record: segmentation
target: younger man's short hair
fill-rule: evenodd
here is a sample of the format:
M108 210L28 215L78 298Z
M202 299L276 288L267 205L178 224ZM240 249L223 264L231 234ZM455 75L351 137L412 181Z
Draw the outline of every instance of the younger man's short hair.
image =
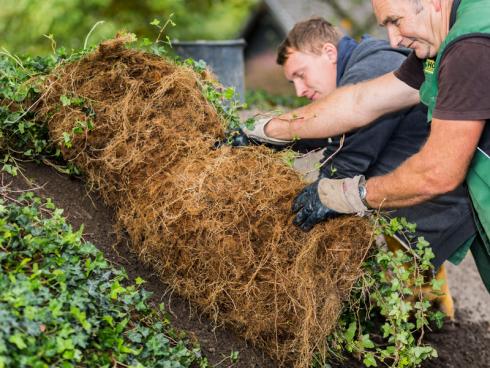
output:
M284 65L288 58L291 50L295 50L305 52L320 53L322 46L326 43L331 43L336 47L343 34L334 26L323 18L321 17L312 17L312 18L296 23L285 39L278 48L276 61L280 65Z

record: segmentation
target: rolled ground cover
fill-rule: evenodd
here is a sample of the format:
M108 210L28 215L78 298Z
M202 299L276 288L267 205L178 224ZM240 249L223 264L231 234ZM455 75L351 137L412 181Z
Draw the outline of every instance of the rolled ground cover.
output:
M126 232L141 260L151 265L171 290L189 299L197 309L213 318L216 323L230 326L247 339L265 350L285 366L308 367L315 353L327 354L326 338L335 326L343 302L347 300L371 241L371 227L368 221L354 217L342 217L316 227L310 233L304 233L291 224L291 201L304 184L294 171L281 162L277 154L264 147L222 148L214 150L213 143L224 136L224 122L202 93L201 85L209 77L160 57L125 48L123 39L115 39L102 44L96 52L76 62L56 68L46 83L38 116L48 122L52 139L60 143L64 157L82 169L90 186L98 190L106 202L115 208L118 229ZM70 145L66 145L66 134L70 134ZM76 133L77 126L86 127Z

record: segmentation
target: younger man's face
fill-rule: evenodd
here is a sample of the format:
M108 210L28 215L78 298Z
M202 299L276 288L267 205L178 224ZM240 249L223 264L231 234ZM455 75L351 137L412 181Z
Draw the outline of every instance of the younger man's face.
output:
M331 44L326 44L322 51L318 53L309 52L292 49L289 50L288 57L283 66L283 70L286 78L293 83L298 97L305 97L313 101L329 94L336 89L337 65L337 49Z

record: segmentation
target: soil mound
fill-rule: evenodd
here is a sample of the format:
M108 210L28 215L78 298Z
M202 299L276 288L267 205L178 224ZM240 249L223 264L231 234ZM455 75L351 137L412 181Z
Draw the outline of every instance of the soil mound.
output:
M102 44L96 52L74 63L57 68L46 83L40 116L49 120L50 133L54 141L66 142L66 134L71 134L69 148L63 143L63 156L85 171L88 180L117 211L118 227L128 234L140 258L151 265L172 290L189 299L217 322L229 325L284 364L308 367L315 352L326 353L326 338L334 326L343 302L347 299L371 240L371 229L368 221L353 217L343 217L327 223L305 234L291 224L290 201L304 184L293 170L285 166L271 150L261 147L212 149L214 141L223 136L223 121L200 92L206 77L162 58L125 48L124 40L116 39ZM82 129L82 133L73 134L77 126L87 126L90 119L94 129ZM66 98L76 102L67 104Z

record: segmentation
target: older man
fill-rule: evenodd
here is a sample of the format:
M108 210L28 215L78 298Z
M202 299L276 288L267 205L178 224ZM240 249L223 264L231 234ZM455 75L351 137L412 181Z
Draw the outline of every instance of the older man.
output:
M490 117L490 100L487 96L490 87L490 69L487 62L490 58L490 0L371 0L379 23L387 28L392 46L412 48L413 52L396 72L387 74L370 81L345 87L307 106L266 122L262 122L261 132L266 136L286 140L294 137L313 138L334 136L366 125L385 114L415 105L421 100L428 108L428 120L431 124L431 134L422 149L389 174L364 180L361 176L343 179L321 179L315 196L300 195L295 204L299 220L312 218L315 222L343 213L367 214L370 208L397 208L415 205L453 190L465 180L474 206L474 217L478 225L479 234L463 243L451 257L461 259L470 247L485 285L490 292L490 128L487 122ZM324 216L315 216L319 211Z

